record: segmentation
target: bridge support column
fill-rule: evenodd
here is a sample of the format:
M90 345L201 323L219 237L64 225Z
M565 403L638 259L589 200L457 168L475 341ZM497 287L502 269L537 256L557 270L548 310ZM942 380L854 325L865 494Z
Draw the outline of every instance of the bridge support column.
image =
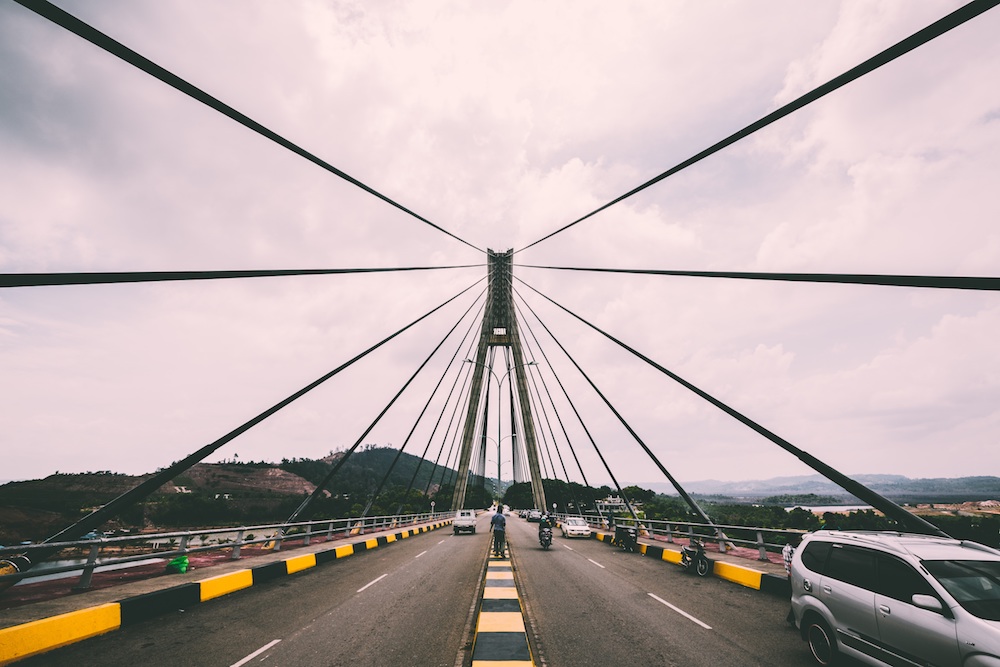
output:
M539 462L535 430L529 398L524 359L512 300L512 263L513 251L499 252L488 250L488 292L476 357L459 458L459 468L452 503L453 509L464 509L477 419L481 409L483 375L488 370L486 362L490 348L511 348L514 366L507 371L515 377L521 420L520 431L512 424L511 429L522 436L531 480L533 500L538 509L547 509ZM501 400L502 392L498 386L497 401ZM512 446L516 446L517 438L512 438Z

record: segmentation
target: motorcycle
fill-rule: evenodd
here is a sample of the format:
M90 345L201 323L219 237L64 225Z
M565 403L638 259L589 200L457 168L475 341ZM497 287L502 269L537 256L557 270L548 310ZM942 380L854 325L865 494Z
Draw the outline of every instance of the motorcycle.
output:
M612 540L612 544L622 549L623 551L634 552L638 549L638 530L635 526L627 525L615 525L615 534Z
M552 528L545 527L540 529L539 534L539 542L542 548L546 550L551 546L552 542Z
M690 569L693 564L695 570L698 575L704 577L712 570L712 566L711 562L706 556L703 543L698 540L691 540L690 544L681 548L681 564L684 568Z

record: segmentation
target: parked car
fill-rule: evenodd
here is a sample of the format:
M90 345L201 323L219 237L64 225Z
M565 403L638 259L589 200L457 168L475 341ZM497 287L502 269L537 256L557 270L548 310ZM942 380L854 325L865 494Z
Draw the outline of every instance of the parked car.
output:
M476 533L476 510L468 509L457 510L453 523L453 529L455 536L462 532Z
M560 526L563 537L569 538L572 537L580 537L589 538L591 535L591 528L583 518L577 517L566 517L560 521Z
M911 665L970 666L1000 665L1000 551L972 542L924 535L888 532L821 531L806 536L794 553L791 566L792 608L795 622L818 664L833 665L841 653L867 665Z
M542 515L541 510L533 509L528 512L527 521L532 522L539 522Z

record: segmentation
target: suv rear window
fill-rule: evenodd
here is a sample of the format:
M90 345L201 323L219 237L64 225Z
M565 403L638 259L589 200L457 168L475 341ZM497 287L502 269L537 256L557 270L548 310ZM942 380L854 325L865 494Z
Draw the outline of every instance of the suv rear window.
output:
M830 542L820 541L809 541L805 547L801 556L801 561L804 567L816 573L820 574L824 574L826 560L832 545Z

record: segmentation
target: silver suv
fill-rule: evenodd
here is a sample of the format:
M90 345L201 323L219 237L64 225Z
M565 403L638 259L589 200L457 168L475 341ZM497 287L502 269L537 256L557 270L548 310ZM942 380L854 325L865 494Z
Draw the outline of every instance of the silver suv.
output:
M888 532L857 532L821 531L806 536L794 554L791 566L792 608L794 619L818 664L833 665L841 653L869 665L964 667L1000 667L1000 551L976 543L923 535Z

